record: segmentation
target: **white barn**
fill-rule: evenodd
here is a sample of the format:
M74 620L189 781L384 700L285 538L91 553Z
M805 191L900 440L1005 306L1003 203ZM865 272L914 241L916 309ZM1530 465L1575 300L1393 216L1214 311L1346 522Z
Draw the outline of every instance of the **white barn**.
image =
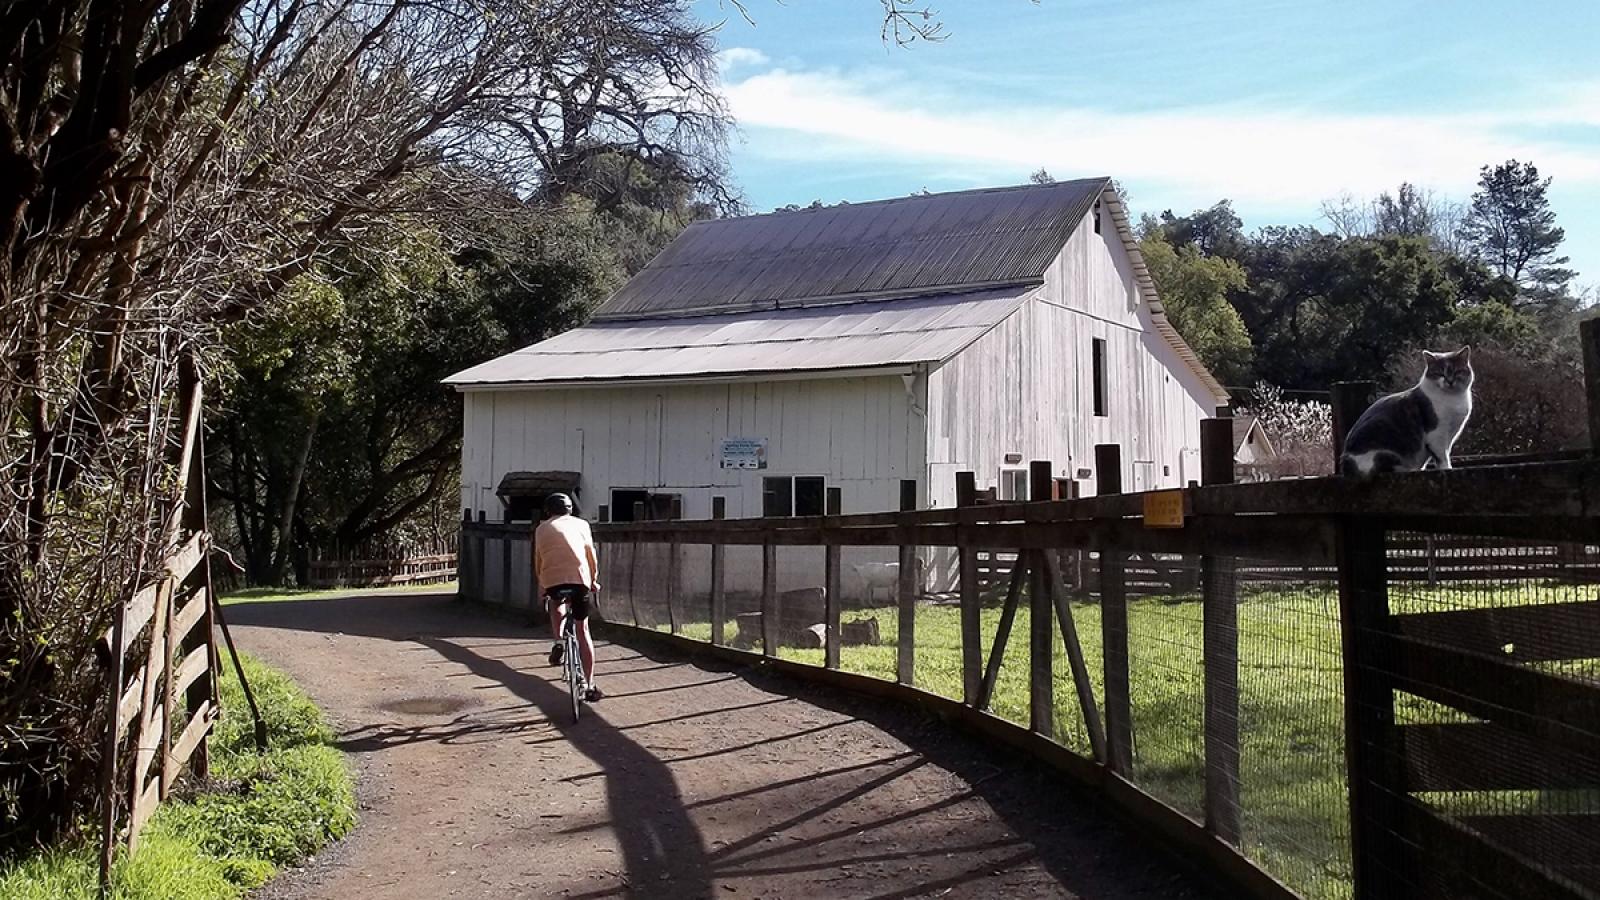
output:
M843 513L896 510L908 488L920 509L954 505L956 471L971 470L1002 499L1024 496L1028 461L1045 458L1084 495L1093 494L1094 445L1122 444L1125 486L1136 491L1199 479L1199 425L1227 396L1168 323L1130 231L1126 212L1104 177L1075 181L921 196L695 223L597 311L590 324L451 376L447 382L465 395L462 506L491 520L527 516L534 503L500 493L510 473L557 473L529 479L570 478L587 517L627 521L640 501L687 518L708 518L719 496L729 517L820 514L828 488L838 488Z

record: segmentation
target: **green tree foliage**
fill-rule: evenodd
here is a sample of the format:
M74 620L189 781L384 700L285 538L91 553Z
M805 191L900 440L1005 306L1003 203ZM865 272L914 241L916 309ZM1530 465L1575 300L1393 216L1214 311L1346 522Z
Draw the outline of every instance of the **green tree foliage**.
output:
M1228 301L1228 294L1246 288L1246 275L1243 268L1234 260L1206 256L1192 243L1176 249L1158 232L1147 236L1141 242L1141 251L1169 319L1210 370L1226 384L1241 384L1250 374L1253 352L1250 337L1238 312Z
M351 252L295 283L290 302L239 326L231 339L236 366L212 461L218 494L227 501L218 514L244 554L252 581L279 584L307 554L350 551L449 527L440 506L455 483L462 425L459 399L439 381L454 372L574 326L619 278L614 256L601 239L591 210L577 202L558 210L517 218L521 226L486 225L483 244L447 253L437 234L418 223L372 235L381 252Z
M1252 276L1251 285L1235 294L1235 302L1257 345L1257 377L1275 384L1322 387L1338 380L1382 377L1395 354L1426 341L1451 319L1458 297L1457 288L1423 239L1396 237L1343 240L1307 229L1268 229L1245 263Z
M1541 179L1535 165L1511 160L1481 169L1478 191L1474 194L1459 233L1471 253L1497 273L1519 285L1524 301L1539 302L1564 293L1576 272L1564 267L1570 258L1559 254L1565 231L1557 225L1546 195L1551 179Z

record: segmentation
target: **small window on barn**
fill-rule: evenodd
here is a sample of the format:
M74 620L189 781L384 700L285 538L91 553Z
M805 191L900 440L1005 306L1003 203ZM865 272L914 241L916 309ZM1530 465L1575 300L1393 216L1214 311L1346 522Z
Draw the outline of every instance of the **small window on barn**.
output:
M1092 343L1093 387L1093 414L1099 418L1108 415L1107 367L1107 352L1105 339L1094 338Z
M1000 474L999 497L1000 501L1024 501L1029 499L1029 472L1025 469L1002 469Z
M763 517L789 517L794 515L793 492L793 479L786 477L768 477L763 479Z
M809 516L820 516L825 513L826 493L824 477L795 477L793 487L794 515L798 517Z
M1097 200L1093 210L1093 216L1094 230L1096 234L1102 234L1101 205Z
M610 506L611 520L619 523L632 522L640 519L648 520L650 495L648 491L642 490L614 489ZM635 505L643 505L639 512L643 515L635 516Z

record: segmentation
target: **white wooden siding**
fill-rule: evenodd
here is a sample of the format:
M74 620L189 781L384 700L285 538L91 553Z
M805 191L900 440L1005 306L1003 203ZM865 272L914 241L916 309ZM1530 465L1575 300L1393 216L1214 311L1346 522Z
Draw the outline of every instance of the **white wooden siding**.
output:
M937 476L963 469L975 470L980 489L996 485L1007 453L1021 454L1023 461L1050 459L1058 477L1073 477L1082 469L1091 474L1078 485L1084 496L1094 494L1093 449L1097 443L1121 443L1124 487L1130 490L1180 485L1198 476L1199 420L1215 412L1213 397L1156 332L1140 299L1128 256L1108 218L1103 234L1095 234L1090 214L1047 273L1047 281L1021 309L953 359L930 373L928 421L933 506L954 504L954 481ZM1108 416L1093 416L1092 340L1106 340Z

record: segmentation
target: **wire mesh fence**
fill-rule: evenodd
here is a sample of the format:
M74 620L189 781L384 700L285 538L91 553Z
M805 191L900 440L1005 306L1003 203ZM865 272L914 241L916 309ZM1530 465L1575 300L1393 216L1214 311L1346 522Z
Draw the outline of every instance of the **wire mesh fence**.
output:
M1133 737L1133 781L1140 787L1196 821L1204 819L1205 759L1203 738L1205 705L1204 684L1203 607L1199 581L1200 567L1197 557L1146 556L1128 559L1128 626L1130 699Z
M1351 867L1345 770L1343 670L1337 581L1313 567L1290 568L1279 561L1237 559L1232 567L1236 574L1238 665L1241 847L1250 858L1309 899L1349 897Z

